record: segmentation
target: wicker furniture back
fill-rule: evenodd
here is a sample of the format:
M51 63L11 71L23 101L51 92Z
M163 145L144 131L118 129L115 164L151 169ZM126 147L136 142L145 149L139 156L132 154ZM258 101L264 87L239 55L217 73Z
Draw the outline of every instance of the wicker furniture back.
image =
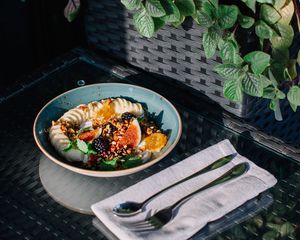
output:
M87 0L86 24L87 38L90 46L123 60L130 64L149 72L173 78L186 84L198 90L220 105L228 111L240 117L248 117L248 110L254 99L245 95L242 104L231 102L223 97L223 83L221 78L213 71L213 67L220 59L206 59L204 53L201 43L202 30L197 26L193 26L187 31L180 27L176 28L167 26L160 30L153 38L149 39L141 37L134 28L132 21L132 15L124 8L119 0L102 1L96 0Z

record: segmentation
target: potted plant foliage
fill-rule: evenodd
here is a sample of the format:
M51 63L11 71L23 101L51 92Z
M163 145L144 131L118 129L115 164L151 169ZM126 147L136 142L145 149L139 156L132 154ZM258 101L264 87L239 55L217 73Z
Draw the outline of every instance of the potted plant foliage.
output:
M296 0L232 0L228 1L206 0L121 0L124 6L129 10L134 12L133 23L137 31L143 36L150 38L161 28L168 23L176 27L183 23L186 19L191 18L201 27L205 29L202 38L202 43L206 57L209 59L217 53L223 62L214 67L215 71L224 79L223 93L226 98L232 101L241 101L244 93L256 97L270 99L269 107L274 110L276 119L282 120L279 104L280 100L287 99L291 107L295 112L300 104L300 97L299 74L297 77L296 65L300 63L300 53L291 52L291 47L296 36L299 32L299 25L300 13Z

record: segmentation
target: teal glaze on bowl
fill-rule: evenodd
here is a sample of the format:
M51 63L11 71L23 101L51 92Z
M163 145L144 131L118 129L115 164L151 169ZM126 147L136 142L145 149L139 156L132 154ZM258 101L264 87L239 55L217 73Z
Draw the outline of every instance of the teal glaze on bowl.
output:
M172 151L178 142L180 138L182 130L182 125L180 116L176 109L167 99L151 90L141 87L129 84L113 83L100 83L77 88L66 92L58 96L46 104L38 114L34 122L33 132L36 143L43 153L50 159L61 166L75 172L86 175L100 177L113 177L127 175L144 169L154 164L159 161ZM53 120L55 121L63 115L68 110L81 104L108 98L116 98L118 97L122 97L134 102L140 102L149 113L154 115L156 119L161 125L161 129L168 133L168 141L166 145L156 158L142 165L128 169L112 171L89 170L78 167L75 163L68 161L58 154L51 144L46 130L50 127Z

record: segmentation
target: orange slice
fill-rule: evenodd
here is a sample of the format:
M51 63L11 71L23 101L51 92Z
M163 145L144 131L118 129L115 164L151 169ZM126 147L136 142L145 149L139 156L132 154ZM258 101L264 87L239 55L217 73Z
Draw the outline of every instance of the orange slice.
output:
M158 152L166 145L167 141L167 136L165 134L161 133L153 133L144 139L144 145L145 149L154 152Z
M100 119L101 123L105 123L106 122L115 116L115 114L116 114L114 110L110 105L111 101L107 101L103 104L103 108L100 109L96 114L96 118Z

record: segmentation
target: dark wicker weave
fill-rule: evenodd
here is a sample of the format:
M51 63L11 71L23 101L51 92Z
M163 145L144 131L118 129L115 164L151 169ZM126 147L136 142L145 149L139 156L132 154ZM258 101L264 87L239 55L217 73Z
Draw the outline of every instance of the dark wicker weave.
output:
M198 90L214 101L220 104L226 110L240 117L244 117L248 116L248 110L254 99L244 95L243 103L235 103L228 100L223 97L223 80L212 69L220 60L215 58L209 60L205 58L204 51L201 44L202 40L202 29L196 26L192 26L190 30L186 31L181 27L176 28L167 26L160 30L153 38L149 39L140 36L134 28L132 21L132 14L126 11L119 0L103 1L93 0L88 0L86 20L87 39L91 47L101 50L111 55L149 72L158 74L172 78L184 83Z

